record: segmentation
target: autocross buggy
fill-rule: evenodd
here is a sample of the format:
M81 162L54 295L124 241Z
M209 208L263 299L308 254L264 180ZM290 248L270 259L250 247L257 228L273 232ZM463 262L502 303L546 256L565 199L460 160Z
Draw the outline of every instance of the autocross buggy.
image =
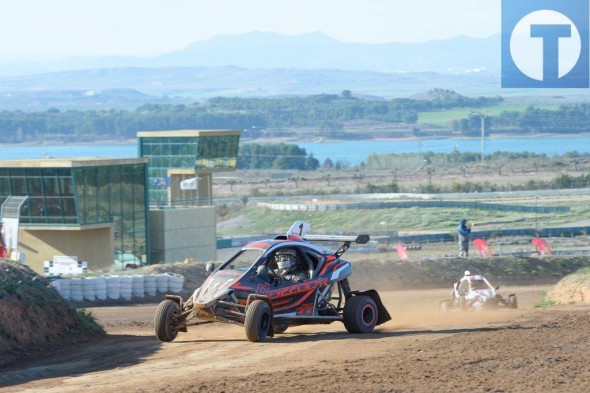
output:
M451 300L444 300L440 302L440 307L441 311L461 311L470 310L497 309L501 307L515 309L518 307L516 295L511 293L507 299L498 293L499 286L494 288L486 278L480 275L473 275L466 271L464 276L458 282L454 284L452 296Z
M290 326L309 324L327 324L340 320L349 333L371 333L375 327L391 319L376 290L357 291L350 288L348 278L352 272L351 263L340 258L352 243L367 244L370 235L339 236L306 235L311 225L297 220L286 235L267 240L250 243L215 270L213 264L208 264L207 269L211 274L185 304L180 296L166 295L156 310L154 321L156 336L163 342L173 341L180 332L186 332L188 326L214 322L223 322L243 325L248 339L253 342L263 341L269 336L282 333ZM307 278L295 283L277 276L276 252L287 248L296 251L298 259ZM341 242L341 247L334 252L310 242Z

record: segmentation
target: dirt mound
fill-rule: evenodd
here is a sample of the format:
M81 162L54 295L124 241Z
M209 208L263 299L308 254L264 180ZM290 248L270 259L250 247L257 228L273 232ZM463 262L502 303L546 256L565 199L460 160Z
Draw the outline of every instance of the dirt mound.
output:
M82 311L77 311L69 306L49 284L47 280L25 266L6 262L0 262L0 366L8 363L18 355L23 355L17 352L31 348L38 349L86 339L88 335L104 334L102 328L94 322L93 318Z
M565 277L557 283L557 285L553 288L549 294L550 300L558 304L581 303L590 303L590 268L583 268L576 272Z

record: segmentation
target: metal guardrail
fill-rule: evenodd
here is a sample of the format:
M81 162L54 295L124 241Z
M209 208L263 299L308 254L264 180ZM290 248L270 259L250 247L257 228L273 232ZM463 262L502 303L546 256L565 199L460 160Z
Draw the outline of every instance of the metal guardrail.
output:
M537 229L532 228L479 231L474 231L470 234L472 238L485 238L507 236L549 237L556 237L565 236L569 237L580 236L590 234L590 226L582 226L580 227L560 227ZM380 236L372 232L371 239L380 243L423 243L452 242L456 242L456 235L450 232L426 234L398 235L395 231L390 234L386 233ZM253 236L217 239L217 249L240 247L254 241L266 239L274 237L274 235L259 235Z
M325 200L397 200L412 199L430 201L453 201L485 199L530 198L532 204L536 197L555 196L590 195L590 188L582 188L580 189L533 190L529 191L511 191L489 192L453 193L426 194L410 193L382 193L360 194L351 193L343 194L331 194L327 195L323 194L295 195L289 196L290 200L306 203L315 198ZM267 196L262 196L256 197L252 196L248 198L250 202L260 202L272 203L285 197ZM241 199L236 197L231 198L227 197L225 198L215 198L215 204L227 203L241 202Z
M509 211L531 212L542 213L570 212L570 208L563 206L531 206L504 204L473 202L451 201L402 201L398 202L371 202L332 204L283 204L259 202L258 206L265 207L272 210L293 211L318 211L339 210L362 209L379 209L420 207L427 208L464 208Z

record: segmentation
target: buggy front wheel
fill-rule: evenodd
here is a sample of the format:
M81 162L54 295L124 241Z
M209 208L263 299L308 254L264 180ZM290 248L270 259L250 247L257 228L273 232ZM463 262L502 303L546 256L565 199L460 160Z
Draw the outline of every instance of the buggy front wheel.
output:
M249 341L256 342L264 341L269 333L271 325L271 311L268 303L262 300L255 300L247 307L244 326L245 326L246 335Z
M378 310L375 302L370 296L359 295L350 298L346 301L343 313L343 322L346 328L349 333L371 333L374 329L378 320Z
M463 311L467 310L467 303L465 295L460 295L458 301L459 305L459 309Z
M159 304L154 317L154 323L155 333L158 339L164 342L171 342L178 336L178 330L176 326L177 322L176 319L180 314L180 307L178 303L168 299L163 301Z

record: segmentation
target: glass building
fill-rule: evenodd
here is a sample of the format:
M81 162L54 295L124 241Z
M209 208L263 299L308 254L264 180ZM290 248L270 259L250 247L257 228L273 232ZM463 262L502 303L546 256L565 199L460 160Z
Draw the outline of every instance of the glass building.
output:
M211 194L211 173L236 170L240 134L240 130L182 130L172 131L139 132L137 135L139 156L149 158L148 176L149 200L154 205L169 205L180 200L184 201L186 205L203 205L210 204ZM195 175L198 179L198 187L193 191L180 192L170 185Z
M20 227L26 230L88 230L106 228L112 233L112 239L105 247L110 248L108 260L113 264L113 256L127 254L149 263L148 218L147 189L146 184L147 160L139 158L131 159L55 159L0 161L0 205L10 196L28 196L20 211Z

